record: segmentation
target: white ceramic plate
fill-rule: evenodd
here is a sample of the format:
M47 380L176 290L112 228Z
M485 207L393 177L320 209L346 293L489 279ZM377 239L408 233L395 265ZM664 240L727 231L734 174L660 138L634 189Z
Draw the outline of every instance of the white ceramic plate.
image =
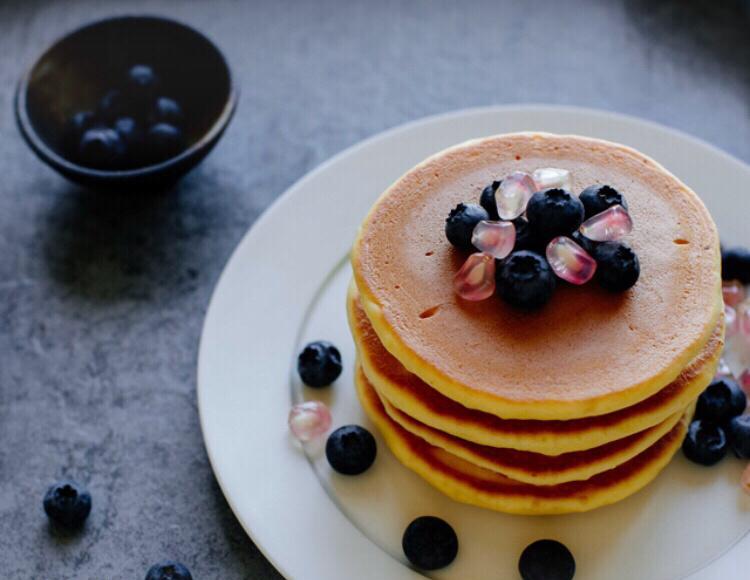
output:
M454 526L460 539L460 554L452 566L434 574L434 578L501 579L517 578L517 557L532 540L552 536L569 546L577 559L577 579L673 579L695 574L694 578L748 578L739 557L750 550L750 538L717 560L750 529L750 501L738 490L741 462L730 458L714 469L698 468L678 456L653 484L624 502L586 514L555 517L510 517L458 504L441 495L397 462L379 438L377 462L365 475L349 478L332 473L318 449L300 450L287 434L286 417L293 399L322 397L332 408L335 426L354 422L368 424L357 404L352 385L353 347L345 321L344 296L350 273L345 257L360 221L380 193L411 166L439 150L471 138L514 131L537 130L595 136L628 144L655 158L697 190L715 217L726 244L747 240L746 221L750 211L750 168L715 148L667 128L622 116L579 109L552 107L503 107L457 112L405 125L377 136L343 152L296 183L258 220L232 256L217 286L205 322L199 355L198 398L204 437L214 472L232 509L253 540L285 577L307 580L406 579L421 577L406 565L400 547L402 531L414 517L425 514L442 516ZM342 351L346 371L331 389L320 391L302 389L293 370L296 354L303 343L319 337L334 341Z

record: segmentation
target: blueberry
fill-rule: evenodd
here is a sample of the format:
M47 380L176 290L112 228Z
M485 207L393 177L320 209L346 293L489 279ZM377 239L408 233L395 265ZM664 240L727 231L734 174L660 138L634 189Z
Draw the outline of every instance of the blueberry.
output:
M481 221L490 219L489 213L481 205L460 203L450 212L446 221L445 232L448 239L451 244L460 249L466 251L476 251L471 243L471 239L474 228Z
M142 137L138 123L133 117L120 117L114 122L112 127L120 136L122 140L129 144Z
M571 580L574 576L576 568L574 557L568 548L560 542L549 539L543 539L535 542L526 547L520 557L518 567L523 580Z
M159 85L159 80L152 67L144 64L136 64L129 69L127 76L126 89L130 96L135 99L144 98L152 98Z
M569 235L581 225L584 217L584 208L581 202L566 190L558 188L554 188L534 193L527 205L526 215L533 233L540 242L545 244L554 237L561 235Z
M349 425L338 428L330 435L326 444L326 456L331 467L336 471L345 475L359 475L368 469L373 463L376 457L377 451L376 441L369 431L359 425Z
M513 220L516 230L516 241L514 247L514 251L525 250L530 250L534 251L542 249L541 246L533 235L527 219L523 217L520 217Z
M92 505L92 499L90 493L81 485L71 480L62 480L52 485L46 493L43 502L44 510L51 521L67 529L76 529L82 527L90 513Z
M183 564L173 561L167 560L152 566L148 571L145 580L192 580L192 576L188 569Z
M588 187L581 192L579 198L585 209L585 215L587 219L595 215L604 211L610 207L616 205L620 205L625 209L629 208L625 199L616 189L608 185L594 185Z
M588 253L592 256L595 256L596 248L601 244L598 242L596 242L587 238L580 233L580 231L575 231L570 237Z
M535 309L541 307L549 301L556 286L555 276L548 263L542 256L534 252L523 250L513 253L501 263L497 276L499 295L507 302L515 307L527 309Z
M326 341L316 341L308 344L301 352L298 357L297 366L300 377L306 385L316 388L327 386L334 382L342 372L342 365L340 352L334 345Z
M156 163L164 161L179 154L184 148L185 144L184 134L180 129L170 124L164 123L158 123L149 129L146 136L146 147L149 159L152 163Z
M101 169L113 169L121 165L124 159L125 145L119 134L114 129L103 127L89 129L84 133L81 139L78 150L78 161L82 164L89 167Z
M682 446L683 452L687 458L696 463L707 466L713 465L719 461L726 455L728 447L727 438L723 429L715 423L702 419L696 419L690 424L687 434Z
M725 280L738 280L744 284L750 284L750 250L740 247L731 247L722 249L722 278Z
M719 424L723 424L732 418L743 413L746 406L746 395L735 381L729 378L718 378L711 382L698 399L695 414L696 418L703 419Z
M183 112L181 106L173 99L166 97L159 97L155 102L150 118L151 123L166 123L177 126L181 124L183 120Z
M485 187L480 196L480 204L487 212L491 220L500 220L499 216L495 194L502 181L494 181Z
M596 274L600 285L607 290L614 292L624 291L632 287L638 280L640 273L640 266L638 258L634 251L626 244L619 242L606 242L593 245L593 256L597 263L597 270Z
M727 430L730 444L736 456L743 459L750 459L750 415L743 415L734 417L730 421Z
M127 105L125 97L120 90L114 89L106 93L99 103L97 112L99 117L106 122L112 122L116 119L127 114Z
M93 112L87 110L74 113L66 122L63 133L63 146L67 155L74 157L82 135L86 130L94 126L96 122L96 117Z
M432 516L422 516L411 522L404 532L402 546L404 553L410 562L419 569L428 571L443 568L452 563L456 557L458 550L458 538L452 527L442 519Z

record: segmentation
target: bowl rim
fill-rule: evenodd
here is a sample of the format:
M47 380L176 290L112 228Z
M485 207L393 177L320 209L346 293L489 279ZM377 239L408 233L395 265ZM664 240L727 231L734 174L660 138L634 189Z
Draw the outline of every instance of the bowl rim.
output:
M60 36L46 47L33 61L20 78L17 85L14 99L16 120L22 135L28 144L41 159L63 173L78 175L103 181L119 181L127 179L151 176L167 171L200 154L221 136L235 112L239 98L239 91L227 58L217 45L203 33L186 23L159 15L143 14L126 14L99 19L82 25ZM54 151L38 134L28 113L27 103L29 83L32 73L40 61L66 39L85 30L105 24L125 20L147 20L164 22L181 27L203 39L217 54L226 71L229 83L227 96L221 111L209 129L194 143L179 154L159 163L123 170L107 170L91 168L73 162Z

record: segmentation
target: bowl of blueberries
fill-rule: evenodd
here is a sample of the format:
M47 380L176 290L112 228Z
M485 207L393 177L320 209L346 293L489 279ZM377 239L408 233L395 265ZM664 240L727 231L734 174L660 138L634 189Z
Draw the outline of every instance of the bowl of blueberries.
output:
M64 176L82 185L100 189L163 186L171 184L202 160L218 141L233 116L238 98L229 67L220 50L201 33L183 24L164 18L148 16L124 16L99 21L85 26L60 39L40 57L20 80L16 96L16 118L23 137L41 159Z

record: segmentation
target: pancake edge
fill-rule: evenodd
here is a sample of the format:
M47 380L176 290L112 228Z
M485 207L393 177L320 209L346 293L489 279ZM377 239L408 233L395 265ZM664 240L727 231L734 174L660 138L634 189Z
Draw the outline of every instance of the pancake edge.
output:
M555 471L534 471L506 464L501 465L486 459L467 448L455 443L443 433L423 424L413 425L399 417L399 413L404 414L395 408L381 396L381 401L389 417L407 431L423 439L428 443L479 467L504 475L512 479L534 485L552 485L588 479L597 474L614 468L628 461L652 445L673 428L685 413L685 409L675 413L662 422L634 435L643 435L636 443L603 458L582 465L574 465L568 468Z
M354 319L353 309L357 288L352 282L347 298L347 316L357 352L358 360L368 381L378 394L402 412L430 427L477 444L553 455L590 449L634 434L659 424L673 414L683 410L697 398L714 377L722 352L723 340L719 342L715 350L705 356L706 361L694 378L679 396L663 409L643 415L627 418L619 423L620 427L616 431L612 425L605 427L594 427L571 434L551 431L538 433L532 436L525 434L490 433L485 430L466 427L455 421L427 413L419 400L403 392L377 371L366 351L360 347L360 338Z
M458 502L505 513L521 515L555 515L585 512L618 502L638 492L655 479L671 460L681 445L693 412L692 406L682 417L674 428L679 430L668 444L663 452L646 464L644 468L627 476L610 487L602 489L595 489L581 496L558 498L542 498L519 494L511 496L500 496L478 490L470 484L437 472L426 461L413 451L393 427L393 421L368 405L367 397L362 394L360 384L355 377L357 394L368 418L374 423L390 450L403 466L417 474L429 484L448 497Z

